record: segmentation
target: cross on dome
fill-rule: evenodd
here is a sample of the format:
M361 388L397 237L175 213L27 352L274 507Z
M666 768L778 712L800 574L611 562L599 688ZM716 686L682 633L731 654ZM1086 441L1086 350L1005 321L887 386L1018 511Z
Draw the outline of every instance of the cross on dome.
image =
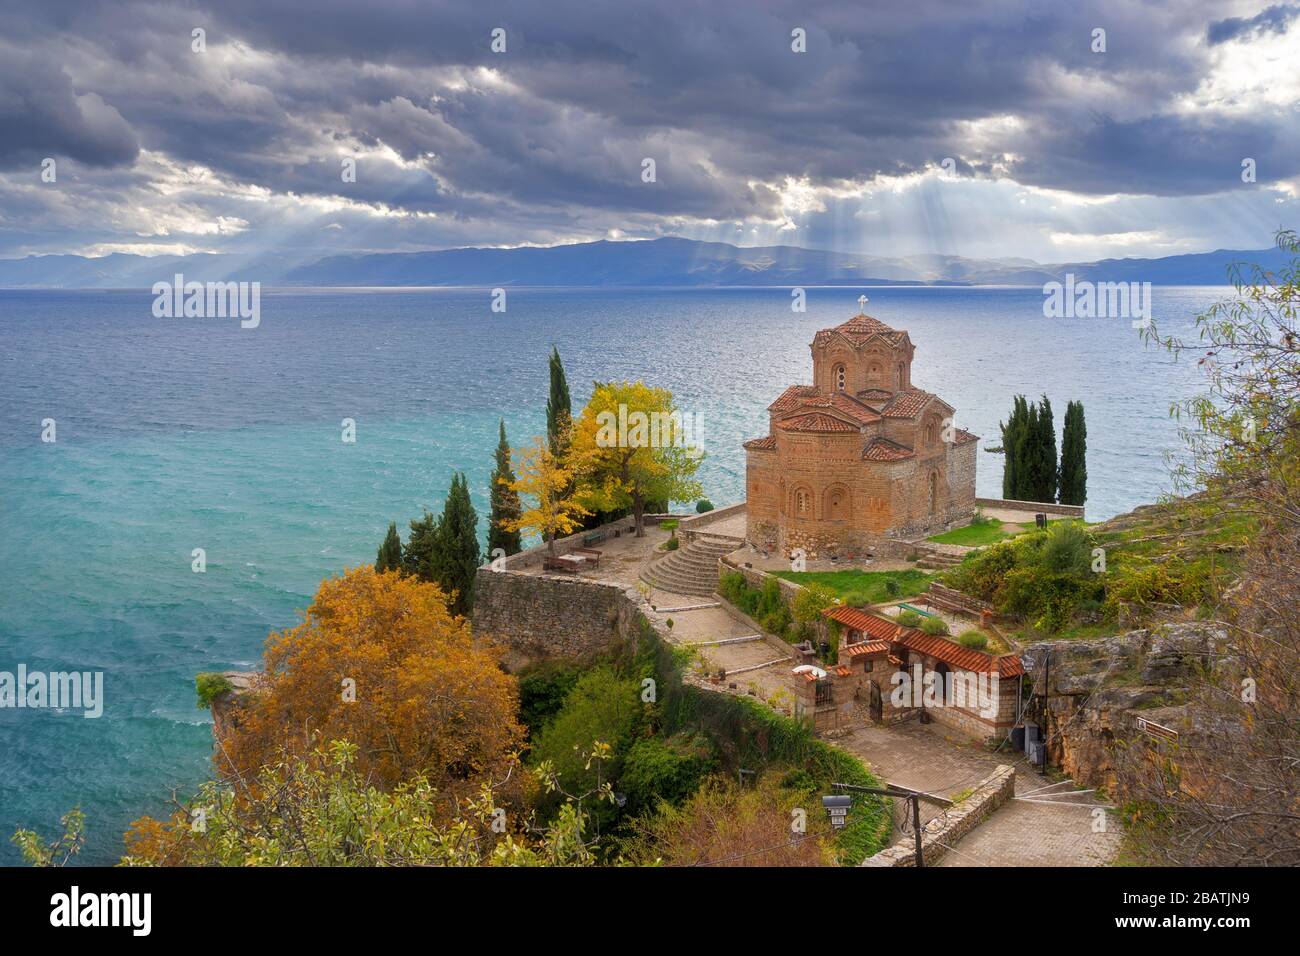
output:
M864 294L860 294L858 301L860 308L859 315L865 315L865 306L868 301L868 297Z

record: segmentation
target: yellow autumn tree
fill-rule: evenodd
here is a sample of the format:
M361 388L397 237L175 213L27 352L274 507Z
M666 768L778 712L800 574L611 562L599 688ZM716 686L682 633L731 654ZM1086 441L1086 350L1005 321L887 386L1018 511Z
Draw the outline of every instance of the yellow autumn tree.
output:
M508 484L511 489L532 502L517 519L506 521L507 530L541 535L547 542L553 556L555 538L572 533L581 527L580 518L590 513L573 489L574 470L551 453L543 437L537 436L529 447L514 451L518 461L518 478Z
M693 478L704 456L696 431L677 408L670 390L627 381L596 384L590 399L575 425L571 452L583 503L597 512L632 508L637 536L644 536L643 518L646 501L686 501L700 496L703 487Z
M282 758L286 750L306 755L325 741L344 739L357 745L355 768L363 777L386 789L419 774L443 793L467 792L482 780L503 774L524 735L518 717L517 679L499 669L497 654L489 647L476 644L465 621L449 612L447 595L435 584L393 572L379 574L370 566L360 566L322 583L301 625L269 636L264 654L264 675L256 690L241 699L219 740L214 759L218 772L253 777L259 769Z

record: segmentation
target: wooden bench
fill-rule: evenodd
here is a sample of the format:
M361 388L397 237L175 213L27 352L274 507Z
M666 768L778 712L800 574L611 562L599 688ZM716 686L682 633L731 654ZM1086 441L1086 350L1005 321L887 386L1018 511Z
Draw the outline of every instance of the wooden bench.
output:
M572 553L578 554L582 556L594 566L599 567L599 560L603 553L599 550L585 547L579 547L571 549Z
M584 548L574 550L583 550L588 546L605 541L608 534L604 531L595 531L583 536L582 541Z
M543 567L545 571L559 572L563 573L578 574L578 568L574 563L562 560L559 558L543 557Z

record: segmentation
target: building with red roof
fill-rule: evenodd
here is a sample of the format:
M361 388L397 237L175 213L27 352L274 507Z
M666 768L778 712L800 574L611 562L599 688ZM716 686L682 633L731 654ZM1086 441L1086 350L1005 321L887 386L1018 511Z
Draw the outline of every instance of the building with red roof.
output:
M750 543L761 550L790 554L798 548L808 557L894 553L905 539L931 534L968 523L975 509L975 465L978 437L954 426L954 407L912 383L914 347L907 332L895 329L861 311L845 323L816 332L812 343L813 385L791 385L769 405L769 434L744 443L747 457L747 533Z

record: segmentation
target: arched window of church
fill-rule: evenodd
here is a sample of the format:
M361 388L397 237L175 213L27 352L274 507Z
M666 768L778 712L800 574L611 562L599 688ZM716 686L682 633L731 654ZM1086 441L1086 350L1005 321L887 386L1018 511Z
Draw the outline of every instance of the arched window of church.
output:
M936 443L937 439L937 424L933 419L927 423L926 430L926 440L927 444L932 445Z
M900 389L906 386L906 362L899 362L898 367L898 383Z
M809 510L810 496L806 489L798 489L796 492L796 513L802 517L807 517Z
M846 384L846 370L844 365L840 364L835 367L835 376L836 388L841 391L845 390Z

